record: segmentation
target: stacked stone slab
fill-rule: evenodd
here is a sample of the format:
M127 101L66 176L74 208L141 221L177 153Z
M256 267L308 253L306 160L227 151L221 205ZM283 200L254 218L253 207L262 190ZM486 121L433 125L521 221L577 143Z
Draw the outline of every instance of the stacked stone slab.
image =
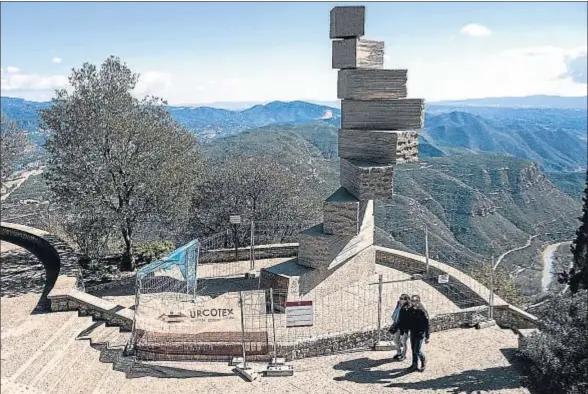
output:
M375 259L372 250L374 235L373 200L390 199L393 193L394 165L418 161L418 130L422 128L424 119L424 99L407 99L407 70L383 70L384 56L384 42L364 39L365 7L359 6L333 7L330 17L330 37L332 41L332 67L338 70L337 96L341 100L341 128L339 132L340 188L324 202L323 223L300 233L297 265L307 271L298 271L296 287L302 294L319 287L336 288L334 281L341 281L339 288L349 282L358 281L362 275L370 276L374 271ZM294 271L285 266L274 268L275 274Z

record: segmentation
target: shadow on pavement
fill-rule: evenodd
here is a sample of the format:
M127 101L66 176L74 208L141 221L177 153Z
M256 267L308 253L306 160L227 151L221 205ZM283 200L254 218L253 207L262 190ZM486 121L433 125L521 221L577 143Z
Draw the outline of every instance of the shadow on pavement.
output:
M413 390L443 390L443 392L455 394L466 394L490 391L500 392L500 390L514 389L522 387L520 379L510 366L503 366L478 370L469 370L463 371L457 374L431 379L425 379L413 382L397 383L392 382L384 387L395 387Z
M398 363L390 359L383 359L375 360L364 358L340 362L334 366L335 370L349 371L344 376L334 378L335 381L348 381L365 384L369 383L374 384L381 383L379 384L389 383L390 379L398 378L406 375L412 372L407 369L409 365ZM385 364L389 364L397 368L390 370L373 370L371 369L379 367Z
M500 392L501 390L514 389L524 387L522 370L514 348L500 349L504 356L512 365L476 370L466 370L452 375L433 378L427 378L427 373L412 372L406 368L410 365L403 363L397 363L390 359L382 359L374 360L367 358L362 358L341 362L334 366L335 370L347 371L344 376L334 378L335 381L348 381L363 384L381 384L385 387L400 388L407 390L428 390L456 394L466 394L490 391ZM395 380L409 374L415 374L413 382L395 382ZM391 369L379 370L373 370L389 363Z

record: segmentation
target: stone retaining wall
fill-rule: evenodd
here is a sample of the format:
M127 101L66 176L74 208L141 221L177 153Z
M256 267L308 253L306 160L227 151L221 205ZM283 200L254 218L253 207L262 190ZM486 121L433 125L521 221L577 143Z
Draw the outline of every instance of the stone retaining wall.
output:
M231 262L249 260L250 258L250 247L242 247L237 249L237 258L235 258L235 249L221 249L201 251L202 255L199 264ZM289 244L262 245L254 246L255 254L255 259L267 259L287 257L295 257L298 252L298 243L287 243Z
M511 305L502 305L494 307L493 312L494 319L501 327L519 330L524 329L534 329L539 327L539 321L537 317Z

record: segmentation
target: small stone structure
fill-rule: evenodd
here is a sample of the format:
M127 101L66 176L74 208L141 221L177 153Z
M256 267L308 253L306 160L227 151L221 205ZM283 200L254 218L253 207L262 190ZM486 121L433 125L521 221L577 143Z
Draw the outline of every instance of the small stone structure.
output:
M296 299L316 289L323 291L330 289L334 290L366 278L373 274L375 269L373 200L390 199L393 193L394 165L418 161L418 130L424 126L424 99L407 99L407 70L384 70L384 41L364 39L365 23L365 6L333 7L330 13L330 37L332 41L332 67L338 70L337 98L341 99L342 120L339 135L340 179L341 188L324 201L323 223L302 232L299 236L298 258L263 270L261 276L261 285L287 292L288 299Z

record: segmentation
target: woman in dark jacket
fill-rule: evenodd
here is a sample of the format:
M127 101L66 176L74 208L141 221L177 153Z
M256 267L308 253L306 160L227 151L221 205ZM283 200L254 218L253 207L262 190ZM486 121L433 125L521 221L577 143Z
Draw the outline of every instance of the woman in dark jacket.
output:
M406 294L402 294L392 315L392 325L390 329L398 353L392 358L395 360L402 361L406 358L408 334L408 330L405 323L406 318L406 314L409 308L410 300L410 296Z
M429 317L427 312L421 302L420 296L414 294L411 299L411 307L408 309L406 319L406 324L410 332L410 337L412 352L412 364L410 368L422 372L426 369L426 359L423 350L423 343L429 343ZM421 360L421 368L418 367L418 361Z

